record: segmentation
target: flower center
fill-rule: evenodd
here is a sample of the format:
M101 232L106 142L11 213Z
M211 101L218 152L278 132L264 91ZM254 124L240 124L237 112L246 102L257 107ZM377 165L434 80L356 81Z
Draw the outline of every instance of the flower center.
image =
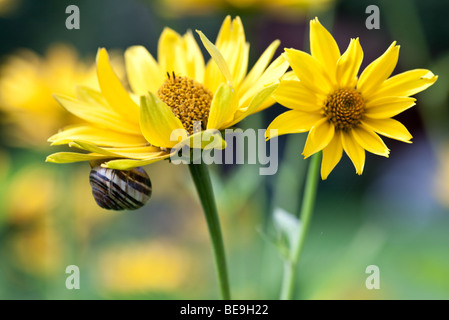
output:
M336 129L343 130L351 129L360 123L360 120L364 112L365 103L360 93L353 89L338 89L327 97L323 109L324 114L330 122L334 124Z
M213 95L210 91L201 84L190 78L176 76L174 72L171 76L168 72L168 78L159 89L157 93L159 98L170 107L175 116L181 121L185 129L191 134L198 132L206 128L210 107Z

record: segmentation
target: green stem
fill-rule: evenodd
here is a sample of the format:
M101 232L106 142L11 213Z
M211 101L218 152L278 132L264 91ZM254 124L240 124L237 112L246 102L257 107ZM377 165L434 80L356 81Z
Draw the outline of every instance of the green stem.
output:
M225 254L224 246L220 224L217 209L215 202L212 186L207 165L203 163L195 164L189 163L189 169L198 193L205 215L212 243L214 256L216 265L216 270L222 298L224 300L231 300L229 285L228 275Z
M312 158L308 170L300 216L300 222L301 224L297 239L292 248L290 258L284 262L284 275L282 285L280 298L283 300L290 300L293 296L296 279L297 268L302 251L312 215L315 202L318 183L321 153L316 153Z

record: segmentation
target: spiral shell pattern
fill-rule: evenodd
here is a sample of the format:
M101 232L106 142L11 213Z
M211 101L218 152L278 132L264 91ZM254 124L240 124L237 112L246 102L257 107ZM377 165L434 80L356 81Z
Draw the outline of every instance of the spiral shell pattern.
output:
M97 204L104 209L120 211L123 210L135 210L141 208L150 199L152 191L152 187L150 178L143 168L139 167L126 171L104 168L100 166L96 166L91 169L89 178L92 189L92 193Z

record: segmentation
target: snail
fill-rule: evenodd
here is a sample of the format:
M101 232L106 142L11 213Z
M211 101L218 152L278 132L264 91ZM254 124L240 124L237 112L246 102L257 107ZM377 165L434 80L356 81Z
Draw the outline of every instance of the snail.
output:
M152 189L151 181L148 175L143 168L137 167L128 171L105 168L98 165L92 167L89 177L93 196L97 204L104 209L120 211L123 210L135 210L140 208L145 205L151 197Z

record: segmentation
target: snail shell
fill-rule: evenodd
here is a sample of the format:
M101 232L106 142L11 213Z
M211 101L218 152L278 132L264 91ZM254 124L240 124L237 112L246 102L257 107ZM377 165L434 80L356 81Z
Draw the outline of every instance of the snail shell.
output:
M113 210L135 210L142 207L150 199L152 191L151 181L148 175L143 168L138 167L128 171L105 168L98 166L94 166L91 170L89 178L92 189L92 193L97 204L104 209Z

